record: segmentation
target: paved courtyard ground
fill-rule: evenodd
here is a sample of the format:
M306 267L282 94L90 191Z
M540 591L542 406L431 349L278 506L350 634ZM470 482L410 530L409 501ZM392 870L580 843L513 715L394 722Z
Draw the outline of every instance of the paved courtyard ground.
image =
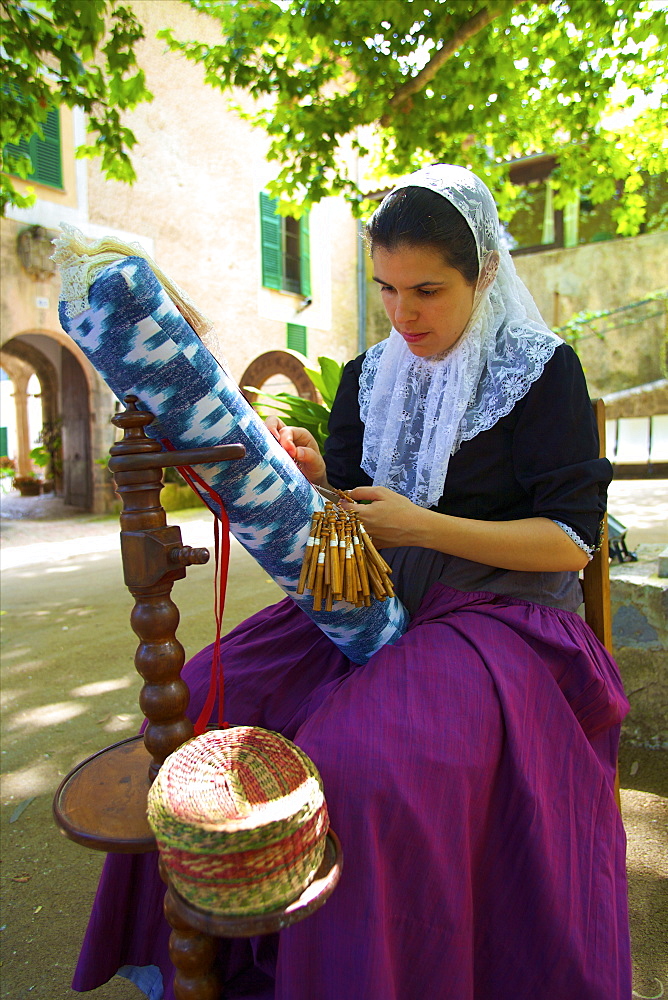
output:
M75 998L69 984L103 857L76 845L58 834L51 815L51 800L60 780L80 759L136 731L141 718L136 699L140 684L132 663L136 641L128 625L132 600L122 582L117 521L67 509L58 498L25 499L11 494L0 497L2 589L2 864L0 868L2 891L0 994L13 1000L34 997L55 1000ZM627 831L635 997L668 997L668 752L624 744L620 758L623 816ZM668 482L621 482L613 484L609 506L615 517L628 527L628 548L645 543L668 543ZM213 639L212 566L191 567L187 580L176 585L173 593L183 619L178 634L189 655ZM225 630L280 597L280 590L237 544L233 545ZM168 522L181 524L184 544L212 546L211 518L196 509L168 516ZM140 1000L141 994L125 980L115 979L88 995L97 1000Z

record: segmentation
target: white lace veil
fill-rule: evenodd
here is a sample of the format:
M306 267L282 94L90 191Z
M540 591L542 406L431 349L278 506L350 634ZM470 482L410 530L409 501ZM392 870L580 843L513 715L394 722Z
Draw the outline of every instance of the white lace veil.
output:
M528 392L561 341L544 323L529 292L518 276L508 250L500 247L498 215L493 197L484 183L467 169L453 165L440 164L423 168L402 180L392 192L411 186L430 189L450 201L466 220L474 236L478 252L479 274L471 317L457 343L445 353L425 359L414 355L394 328L387 339L368 349L361 372L359 395L361 417L364 425L362 468L373 478L374 485L387 486L422 506L435 506L442 495L450 457L463 442L492 427Z

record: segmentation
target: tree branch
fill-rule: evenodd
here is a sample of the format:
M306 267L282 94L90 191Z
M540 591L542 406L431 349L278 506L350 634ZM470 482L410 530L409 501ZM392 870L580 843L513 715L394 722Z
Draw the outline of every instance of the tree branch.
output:
M440 69L468 39L481 31L492 21L505 12L503 6L494 8L483 8L457 29L453 36L438 49L432 58L415 77L410 78L396 92L388 102L391 110L395 110L403 104L414 94L421 90L427 83L431 81ZM387 112L382 117L380 121L381 126L386 127L391 123L391 113ZM529 0L515 0L512 6L527 2ZM547 0L538 0L539 3Z

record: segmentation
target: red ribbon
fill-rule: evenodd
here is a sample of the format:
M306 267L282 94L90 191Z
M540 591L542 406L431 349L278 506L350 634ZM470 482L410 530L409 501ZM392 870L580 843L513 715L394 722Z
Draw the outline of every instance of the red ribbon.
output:
M207 729L218 693L218 705L217 722L218 728L228 728L230 723L224 722L224 675L220 646L230 552L230 532L229 519L221 498L191 467L178 467L178 471L193 491L200 495L199 486L220 509L220 514L213 510L214 518L215 567L214 572L214 613L216 625L216 633L212 661L209 691L204 705L194 725L194 732L196 736L200 735ZM166 438L161 441L166 450L177 450Z

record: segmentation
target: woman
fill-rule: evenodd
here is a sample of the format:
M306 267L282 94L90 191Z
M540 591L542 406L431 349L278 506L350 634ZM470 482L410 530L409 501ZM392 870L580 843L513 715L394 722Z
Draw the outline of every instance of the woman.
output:
M616 666L575 611L582 600L577 575L597 543L611 467L598 457L597 435L582 371L574 353L546 328L499 240L493 197L479 179L460 167L440 165L417 171L385 199L367 227L374 272L392 328L390 337L347 365L332 413L324 462L307 432L270 419L270 428L313 483L352 489L353 504L393 568L396 588L413 616L407 634L360 667L351 664L289 599L249 619L223 640L228 721L278 729L305 749L321 770L333 827L344 844L345 870L335 893L319 912L275 937L220 947L227 977L226 995L283 1000L605 1000L631 997L623 832L613 793L619 725L627 707ZM154 857L108 861L74 985L90 990L123 966L161 966L165 998L173 996ZM184 669L196 715L207 691L211 648L197 655ZM151 997L162 996L161 976L155 975Z

